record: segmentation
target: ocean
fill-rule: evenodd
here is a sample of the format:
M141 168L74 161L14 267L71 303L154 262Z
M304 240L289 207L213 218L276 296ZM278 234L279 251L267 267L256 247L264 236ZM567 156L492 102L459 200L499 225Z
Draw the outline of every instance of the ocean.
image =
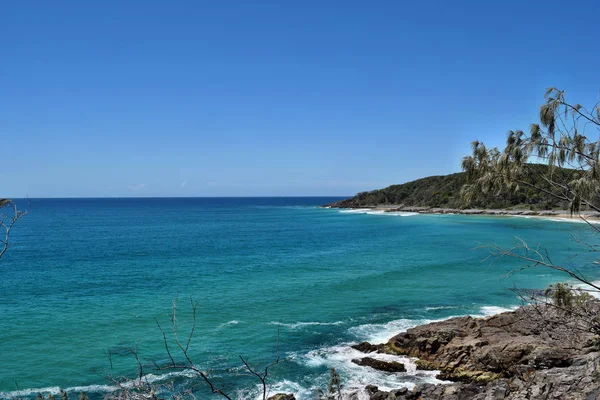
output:
M589 230L584 224L531 218L449 215L385 214L371 211L326 209L317 207L339 198L133 198L111 199L30 199L30 212L13 228L12 247L0 261L0 398L58 392L63 387L75 398L82 389L92 398L102 398L114 385L114 378L134 378L138 372L132 349L138 353L146 379L153 382L172 382L176 390L190 383L189 374L154 370L169 361L157 321L170 337L170 313L176 301L179 338L184 339L193 322L191 299L198 304L196 329L189 350L194 362L236 399L257 399L259 382L243 373L240 354L257 370L276 358L278 350L282 361L268 372L271 394L283 391L296 393L299 400L314 399L316 390L327 386L329 367L339 372L345 390L351 391L371 383L385 389L411 387L420 382L437 382L433 372L415 371L409 359L407 373L397 374L378 372L350 363L360 355L348 345L366 340L377 343L415 325L459 315L487 316L520 305L520 301L511 288L538 289L567 278L558 272L538 267L515 271L524 265L516 259L493 259L485 245L513 246L517 237L548 249L555 262L580 269L593 279L600 278L590 254L584 252L572 235L585 235ZM199 399L213 398L199 380L194 388ZM172 348L174 357L180 360L182 355Z

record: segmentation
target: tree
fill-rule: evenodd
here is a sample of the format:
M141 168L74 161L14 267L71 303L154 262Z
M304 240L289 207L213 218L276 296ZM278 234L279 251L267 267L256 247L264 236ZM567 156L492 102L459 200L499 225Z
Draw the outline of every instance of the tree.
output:
M540 123L531 124L528 134L520 130L508 132L505 149L488 149L481 141L472 142L472 155L462 158L462 168L467 174L467 182L461 190L462 197L467 205L480 194L514 192L524 186L551 196L568 205L571 217L576 216L586 221L593 235L600 233L600 228L590 223L584 211L600 212L600 101L589 108L567 102L564 91L552 87L545 92L545 101L539 112ZM509 256L523 260L530 266L541 266L564 272L574 279L584 284L588 291L600 291L600 287L579 271L554 263L547 251L537 246L531 246L517 238L517 245L509 250L492 245L492 255L499 257ZM568 311L574 307L565 307L564 299L572 298L564 292L576 290L570 286L553 287L546 293L552 304ZM581 316L588 321L590 330L600 333L600 323L596 316L587 314ZM579 240L591 252L600 252L600 246L587 240ZM532 175L535 175L535 181L548 183L543 187L533 183ZM545 163L549 168L535 168L535 163ZM590 297L577 294L577 299Z
M0 198L0 225L4 230L2 237L0 240L0 259L10 246L9 241L11 230L14 224L22 217L27 214L28 210L22 211L18 210L17 206L12 200L4 198Z
M600 116L600 102L595 104L591 111L578 104L571 105L566 101L564 92L554 88L549 88L545 95L546 102L540 108L540 124L532 124L528 135L520 130L508 132L505 148L501 151L497 148L488 149L482 142L476 141L472 143L473 154L462 159L462 168L467 174L469 182L462 189L463 198L468 203L479 193L500 192L514 192L524 185L543 192L569 204L569 209L572 214L577 213L586 208L600 212ZM549 185L550 189L533 184L527 178L532 174L536 174ZM548 164L548 169L532 169L531 160Z

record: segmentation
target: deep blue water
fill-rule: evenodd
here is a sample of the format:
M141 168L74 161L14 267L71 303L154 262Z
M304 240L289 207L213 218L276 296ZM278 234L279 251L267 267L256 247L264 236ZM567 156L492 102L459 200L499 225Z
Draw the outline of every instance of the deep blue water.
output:
M578 267L597 279L589 256L570 257L580 250L570 234L586 232L583 224L523 218L446 215L387 215L316 208L334 198L138 198L134 199L31 199L30 213L15 226L12 237L14 245L0 262L0 397L36 392L28 389L86 391L100 397L110 385L106 375L134 377L137 370L129 349L136 347L143 362L165 364L167 357L155 318L167 329L173 300L178 298L178 316L182 336L191 325L190 296L199 303L197 330L190 349L196 364L210 370L216 381L238 396L252 399L255 382L240 374L239 354L258 367L274 358L279 320L281 353L285 360L272 370L273 390L295 391L301 400L312 398L318 386L325 387L329 367L337 368L347 389L371 383L390 388L435 380L430 373L383 374L353 365L350 360L357 355L346 344L363 340L382 341L410 326L454 315L487 315L520 304L510 287L540 288L566 277L538 267L510 275L520 264L514 259L500 259L491 266L487 249L477 249L478 244L494 242L505 247L514 244L515 236L549 248L555 261ZM147 365L145 371L152 380L164 375ZM198 387L199 398L210 398L202 385ZM105 353L112 354L112 367Z

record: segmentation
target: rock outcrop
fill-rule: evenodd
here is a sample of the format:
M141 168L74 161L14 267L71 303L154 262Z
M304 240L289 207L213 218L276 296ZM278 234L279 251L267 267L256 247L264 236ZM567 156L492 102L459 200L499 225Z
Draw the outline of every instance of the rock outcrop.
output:
M454 318L413 328L393 337L385 345L374 345L363 343L353 348L369 353L378 352L418 357L417 368L440 371L438 378L456 383L445 385L422 384L413 390L382 392L371 387L367 389L370 399L446 399L450 400L547 399L600 400L600 349L597 335L588 332L579 320L564 314L551 307L527 306L512 312L504 313L484 319L465 317ZM591 305L593 311L597 312L600 308L595 300Z

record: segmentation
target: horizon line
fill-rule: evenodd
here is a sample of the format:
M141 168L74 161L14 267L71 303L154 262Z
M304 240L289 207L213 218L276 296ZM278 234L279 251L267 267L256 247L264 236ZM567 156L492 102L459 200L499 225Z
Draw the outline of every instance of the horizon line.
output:
M355 195L302 195L298 196L288 195L282 196L107 196L93 197L87 196L79 197L75 196L61 197L0 197L1 198L6 198L12 200L55 199L59 200L62 199L191 199L210 198L217 199L254 198L317 198L340 197L351 197Z

